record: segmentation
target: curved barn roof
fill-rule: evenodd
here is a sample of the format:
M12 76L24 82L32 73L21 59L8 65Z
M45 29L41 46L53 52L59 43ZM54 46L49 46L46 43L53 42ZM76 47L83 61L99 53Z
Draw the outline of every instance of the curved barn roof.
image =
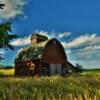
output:
M43 42L37 43L39 44L32 45L26 48L23 48L17 55L15 59L15 63L17 61L24 61L36 59L41 59L46 46L47 46L47 44L53 40L55 40L59 43L60 42L56 39L51 39ZM62 48L64 52L63 45L62 47ZM66 55L66 54L65 53L65 55Z

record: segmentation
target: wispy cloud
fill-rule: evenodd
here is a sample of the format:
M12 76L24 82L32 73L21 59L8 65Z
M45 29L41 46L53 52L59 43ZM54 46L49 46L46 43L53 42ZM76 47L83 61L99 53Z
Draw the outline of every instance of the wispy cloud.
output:
M53 37L51 36L53 35L49 33L49 32L41 30L42 31L36 30L35 32L39 34L47 36L49 38Z
M62 44L63 44L65 48L76 48L80 46L87 45L95 45L99 43L100 43L100 36L98 36L95 34L89 35L91 34L85 34L87 35L82 35L78 37L73 39L72 41L68 42L62 42Z
M40 30L42 31L36 30L35 32L39 34L45 35L49 38L58 38L59 39L70 36L72 33L73 32L59 32L51 31L51 32Z
M73 33L69 32L62 32L64 33L60 33L58 34L58 38L63 38L71 35Z
M24 36L26 37L16 39L10 42L11 45L14 46L22 46L29 45L31 43L30 39L31 35L27 36Z
M5 51L1 49L0 50L0 54L5 54Z
M96 57L99 57L100 59L99 53L100 55L100 45L97 45L93 46L87 46L84 48L78 50L76 54L79 56L77 57L87 57L88 59L92 59ZM96 60L96 59L95 58L95 60Z
M23 36L25 37L15 39L9 43L13 46L21 46L30 45L31 44L30 37L31 39L31 34L28 36ZM52 34L49 33L49 32L41 30L42 31L35 31L35 33L36 33L47 36L48 38L52 38Z
M94 55L99 55L100 53L100 36L97 36L96 33L95 34L91 34L91 35L88 34L79 36L79 37L73 39L72 41L68 42L62 42L63 45L65 49L70 50L72 50L71 54L72 52L72 56L73 55L77 57L78 58L84 58L85 60L86 56L88 60L90 58ZM77 49L74 49L75 48Z
M100 49L100 45L95 45L91 46L88 46L81 50L86 51L90 51L93 50L91 51L96 50Z
M22 15L24 16L25 15L23 11L25 5L27 4L29 0L1 0L1 2L5 4L5 6L3 10L0 10L0 18L4 19L8 19L13 18L17 16Z
M89 34L90 33L82 35L75 37L77 38L74 38L70 41L69 42L67 41L62 42L63 45L66 51L67 56L68 54L68 59L70 58L72 62L75 62L83 64L84 67L88 68L97 67L99 68L100 66L100 60L99 62L100 56L100 35L97 35L97 33ZM71 52L68 52L69 51Z
M29 45L30 44L30 40L31 34L28 36L27 36L20 38L14 40L10 42L11 45L16 46L20 46ZM45 31L41 30L41 31L36 30L35 33L36 33L47 36L49 39L52 38L56 38L56 37L59 39L59 37L56 36L60 35L59 34L61 35L61 33L54 32L55 31L49 32ZM72 34L70 32L66 33L68 32L64 32L63 34L62 32L63 36L62 36L59 36L63 38L64 34L65 35Z
M66 55L67 54L71 54L72 51L70 50L65 50Z

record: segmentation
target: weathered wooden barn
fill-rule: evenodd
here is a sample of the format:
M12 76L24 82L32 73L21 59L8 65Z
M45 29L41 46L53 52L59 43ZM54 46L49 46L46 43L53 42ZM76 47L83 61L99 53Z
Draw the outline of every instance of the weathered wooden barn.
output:
M17 55L15 61L15 75L18 76L26 76L43 75L49 75L47 76L56 75L65 76L66 74L67 65L68 66L72 66L73 68L73 65L68 62L66 54L63 47L59 41L55 38L53 39L49 39L45 36L42 36L38 34L32 34L31 39L31 45L29 47L25 48L22 49Z

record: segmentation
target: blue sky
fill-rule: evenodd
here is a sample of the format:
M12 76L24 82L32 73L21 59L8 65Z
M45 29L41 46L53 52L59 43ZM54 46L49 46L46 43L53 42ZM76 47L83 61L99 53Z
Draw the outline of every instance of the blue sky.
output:
M9 64L13 64L14 59L17 51L24 46L30 44L29 38L31 33L34 32L38 32L42 34L45 34L52 38L55 37L62 43L64 47L67 54L68 58L73 64L78 63L82 64L85 68L100 68L100 60L99 62L100 56L100 0L13 0L15 1L9 0L0 0L2 2L6 4L4 10L0 11L0 21L8 20L12 20L12 33L16 33L19 37L19 38L12 41L11 40L11 44L15 46L15 51L8 50L0 50L5 58L5 60L1 62L0 63L7 65Z

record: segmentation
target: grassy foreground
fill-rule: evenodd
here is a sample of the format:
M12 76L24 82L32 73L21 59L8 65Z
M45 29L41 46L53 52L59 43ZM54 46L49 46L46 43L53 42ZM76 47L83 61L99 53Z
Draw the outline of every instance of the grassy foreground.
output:
M71 76L64 78L58 76L48 77L20 77L22 78L14 77L1 77L0 80L0 100L100 100L100 75L96 75L90 74L92 75L86 74L88 75Z
M0 77L0 100L100 100L100 71L85 71L78 75L74 75L74 76L71 75L64 78L58 76L46 77L14 77L14 69L0 69L0 75L3 76L12 76L10 77Z

